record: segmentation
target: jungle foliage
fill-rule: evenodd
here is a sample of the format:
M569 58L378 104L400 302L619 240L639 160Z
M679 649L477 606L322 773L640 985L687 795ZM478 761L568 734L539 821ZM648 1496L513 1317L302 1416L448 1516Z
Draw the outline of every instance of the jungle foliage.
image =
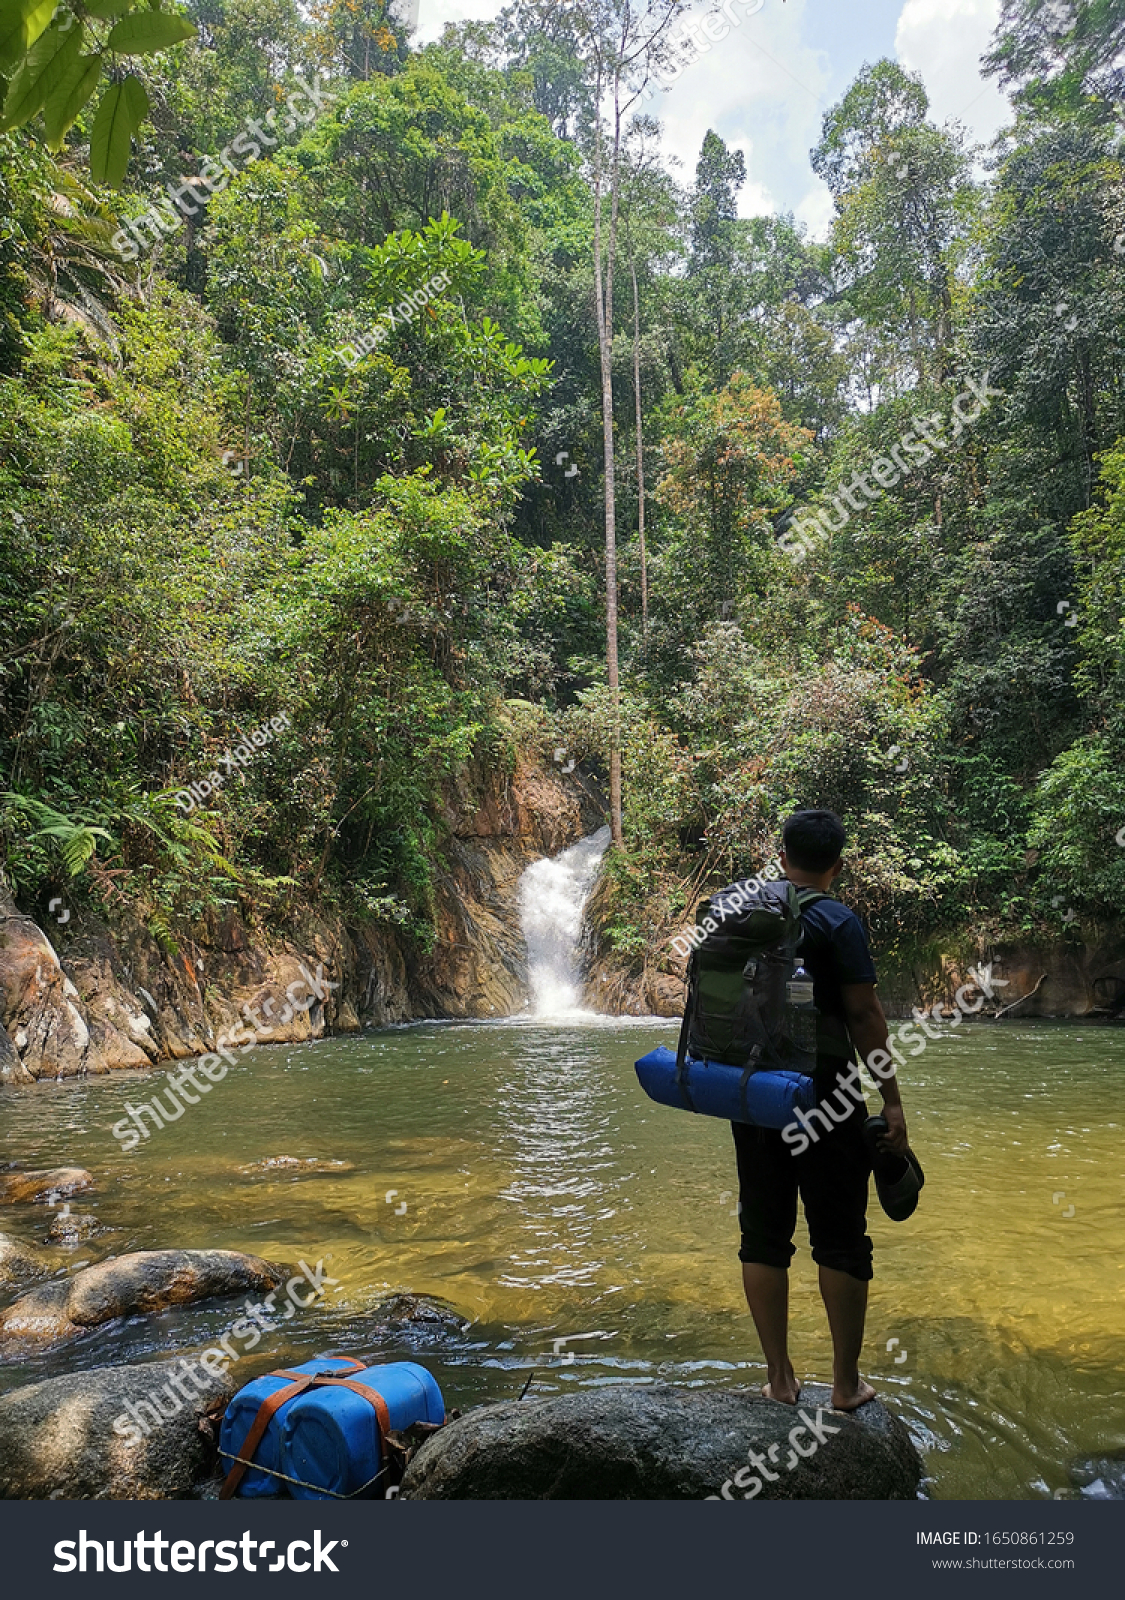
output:
M493 29L469 24L418 50L382 0L192 0L175 13L74 0L63 54L29 39L31 3L0 58L9 79L0 161L0 861L28 907L60 893L135 907L162 929L231 903L279 918L314 896L429 937L448 786L468 767L510 764L530 739L546 761L560 744L603 778L611 733L605 672L602 389L594 295L591 91L566 7L518 0ZM980 167L959 129L934 122L922 82L888 60L866 67L825 121L812 161L836 203L830 237L815 241L790 217L738 217L743 160L710 132L688 183L662 162L652 119L632 121L624 137L614 350L625 849L614 854L613 940L631 957L663 938L698 884L760 867L792 805L832 805L855 839L849 891L886 949L968 924L1063 935L1120 917L1125 875L1125 217L1115 6L1007 0L991 64L1015 96L1013 121ZM133 263L113 244L119 228L317 73L332 97L307 128L278 139ZM781 543L796 509L846 507L818 547L793 554ZM857 486L938 418L946 434L873 496ZM997 397L954 438L952 401L975 382ZM281 712L289 728L234 768L222 757ZM645 456L646 550L637 542L636 374ZM111 52L132 30L152 47L120 75ZM188 786L219 772L213 795L187 805ZM122 104L107 135L103 71Z

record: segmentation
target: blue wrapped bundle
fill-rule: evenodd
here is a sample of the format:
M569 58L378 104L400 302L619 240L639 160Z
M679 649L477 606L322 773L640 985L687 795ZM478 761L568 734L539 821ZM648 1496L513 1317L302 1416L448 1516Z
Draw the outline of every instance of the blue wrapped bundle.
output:
M798 1110L810 1110L817 1102L816 1088L812 1076L786 1070L758 1071L686 1058L681 1075L677 1076L677 1055L662 1045L634 1063L644 1093L658 1103L728 1120L775 1129L787 1127Z
M365 1368L360 1362L344 1358L325 1358L259 1377L240 1390L229 1404L221 1427L220 1452L229 1465L242 1455L264 1403L272 1397L281 1401L252 1452L253 1461L267 1471L240 1468L229 1475L222 1497L318 1499L364 1493L381 1499L387 1485L378 1478L383 1461L383 1429L402 1430L417 1422L441 1424L446 1416L441 1391L431 1374L417 1363L401 1362ZM301 1388L300 1377L339 1380L329 1386L310 1386L286 1399L284 1394Z

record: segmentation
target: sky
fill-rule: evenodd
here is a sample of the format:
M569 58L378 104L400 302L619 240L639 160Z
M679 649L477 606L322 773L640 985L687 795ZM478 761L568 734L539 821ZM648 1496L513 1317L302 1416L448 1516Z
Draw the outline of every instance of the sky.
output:
M677 82L642 105L644 110L664 122L664 150L681 161L680 179L691 180L703 139L709 127L745 156L748 177L739 201L742 216L790 210L815 236L824 237L833 212L828 190L811 170L807 153L818 140L824 112L841 98L863 64L888 56L924 77L935 121L961 120L973 142L987 142L1010 118L1008 104L991 79L982 78L978 65L998 18L1001 0L764 0L754 15L755 0L732 0L727 12L745 19L685 70ZM503 0L412 0L418 11L418 43L438 38L447 21L490 20L502 9ZM707 16L708 0L696 0L694 15Z

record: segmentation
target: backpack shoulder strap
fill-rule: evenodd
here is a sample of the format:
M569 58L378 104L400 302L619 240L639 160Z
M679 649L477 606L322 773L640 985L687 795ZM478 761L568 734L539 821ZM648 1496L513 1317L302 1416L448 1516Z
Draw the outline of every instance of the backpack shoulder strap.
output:
M829 893L808 887L800 888L786 880L790 921L786 947L791 956L795 956L803 941L805 934L803 919L803 912L818 902L834 898Z
M792 902L798 915L810 906L824 900L830 900L836 898L830 892L817 890L810 888L795 890L795 896Z
M687 1110L696 1111L687 1086L685 1071L689 1038L696 996L697 966L694 950L688 962L685 1009L677 1049L675 1081Z

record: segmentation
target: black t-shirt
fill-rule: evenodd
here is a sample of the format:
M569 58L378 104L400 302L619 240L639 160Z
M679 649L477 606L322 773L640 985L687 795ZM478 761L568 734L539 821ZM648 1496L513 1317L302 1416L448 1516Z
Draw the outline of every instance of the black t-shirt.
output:
M818 1013L818 1078L822 1073L831 1077L840 1068L841 1058L850 1058L853 1053L847 1030L841 988L845 985L876 982L876 972L863 925L853 911L834 898L827 898L806 908L801 915L804 933L798 954L814 982L814 1000Z

